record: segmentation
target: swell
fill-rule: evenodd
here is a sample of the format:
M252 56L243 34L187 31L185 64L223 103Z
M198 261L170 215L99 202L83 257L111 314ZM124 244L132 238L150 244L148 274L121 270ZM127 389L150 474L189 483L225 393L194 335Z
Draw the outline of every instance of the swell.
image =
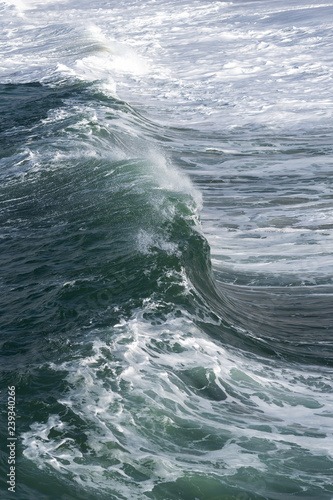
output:
M199 221L200 197L191 184L163 155L158 146L168 133L144 117L125 102L105 96L96 85L80 83L55 88L36 83L1 86L3 108L9 100L10 120L2 123L1 213L3 233L0 243L2 263L2 294L1 299L4 352L9 354L23 349L21 340L28 330L36 336L72 336L86 329L101 328L116 324L121 317L128 318L149 299L159 304L151 315L151 321L162 321L172 311L186 311L197 325L218 342L269 356L284 355L299 360L330 364L332 360L330 339L331 323L331 290L313 287L239 287L217 282L212 271L209 246L201 231ZM30 357L41 356L41 350L27 349Z
M240 328L244 335L251 336L254 342L259 342L262 347L289 361L295 361L299 363L307 363L332 366L333 347L332 342L332 286L285 287L269 286L247 286L225 284L218 284L227 298L227 306L224 310L225 319L236 328Z
M30 336L71 335L84 329L113 325L121 316L128 317L148 298L153 296L164 305L159 308L160 317L168 312L173 301L185 302L183 271L194 254L196 265L205 266L205 241L199 230L198 213L200 197L188 180L172 167L158 150L150 134L152 125L132 109L127 103L105 96L92 86L81 84L54 89L37 84L3 86L2 92L6 100L10 95L11 120L3 126L1 137L3 147L1 197L1 219L3 230L1 241L2 283L1 307L4 336L4 352L14 353L28 331ZM40 356L40 351L33 350L33 356Z

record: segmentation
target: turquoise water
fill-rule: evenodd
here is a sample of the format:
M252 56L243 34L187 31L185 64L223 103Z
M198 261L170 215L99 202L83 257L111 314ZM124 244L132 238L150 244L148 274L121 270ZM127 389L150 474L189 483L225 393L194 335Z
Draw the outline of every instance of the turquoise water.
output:
M0 6L8 22L2 41L4 60L0 87L1 341L1 498L64 500L244 500L333 499L332 376L332 138L330 126L328 43L327 5L276 4L255 2L179 4L161 1L142 4L62 4L8 2ZM15 387L15 494L6 482L10 469L8 387ZM261 70L273 81L256 94L253 75ZM256 50L268 51L275 68L259 55ZM321 85L321 92L304 97L310 86ZM274 84L284 96L278 109ZM278 47L284 47L284 61L279 67ZM252 97L241 101L250 88ZM275 121L281 111L284 123ZM223 40L223 53L216 40ZM322 58L318 67L314 55Z

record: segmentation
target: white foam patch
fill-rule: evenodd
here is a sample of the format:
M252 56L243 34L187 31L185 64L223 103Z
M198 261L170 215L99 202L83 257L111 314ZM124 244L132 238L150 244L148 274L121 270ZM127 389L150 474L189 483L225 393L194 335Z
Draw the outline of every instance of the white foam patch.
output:
M223 123L224 129L257 124L277 129L311 129L329 125L332 115L330 92L332 77L332 54L326 49L330 43L332 30L327 22L328 4L276 5L272 1L253 5L224 2L210 4L197 2L189 8L187 2L183 2L175 9L166 7L161 1L148 2L144 5L128 4L131 16L126 15L121 6L111 9L86 2L61 3L61 8L55 9L52 3L23 0L8 0L7 5L11 5L25 15L25 25L18 19L11 28L7 28L8 40L2 56L4 71L1 76L11 81L33 81L42 77L52 79L56 77L52 63L57 56L58 63L68 68L62 76L69 77L73 73L79 78L91 80L114 78L114 73L128 75L120 81L122 91L126 89L147 103L159 103L163 116L165 110L160 101L165 102L169 119L176 123L200 123L208 128ZM83 32L76 40L70 35L63 38L67 53L54 50L54 36L47 35L47 31L54 23ZM81 57L70 57L76 52L81 48Z
M66 9L48 12L47 4L43 3L43 9L35 2L18 1L8 2L15 7L16 11L20 14L16 21L12 18L10 25L15 27L6 28L5 35L1 41L0 52L2 63L0 70L0 80L5 83L25 83L37 81L47 83L58 84L65 80L101 81L105 87L115 96L116 89L115 76L119 73L139 76L149 73L149 63L145 58L136 53L132 47L117 42L113 39L106 36L98 26L92 22L89 16L80 20L71 20L71 15L66 16ZM24 17L24 23L19 19Z
M65 412L70 409L85 425L89 453L84 453L70 436L70 430L60 415L51 415L46 423L36 423L22 437L24 455L42 468L50 467L65 474L71 473L77 481L90 487L105 490L109 488L124 493L133 480L128 472L127 464L147 477L137 485L138 491L150 491L157 482L174 480L182 476L194 459L193 450L199 449L195 454L195 472L205 474L223 469L223 474L231 477L241 469L248 468L263 472L269 467L270 455L264 463L259 443L266 447L268 442L275 457L294 447L300 457L305 453L315 456L332 457L333 439L331 423L333 386L330 371L323 369L318 373L316 367L286 366L277 361L270 362L219 346L203 334L186 315L181 318L169 316L165 324L153 325L142 317L159 306L147 300L145 308L129 321L116 325L114 330L93 341L91 356L77 357L59 364L49 365L54 370L67 372L68 391L58 400ZM225 400L204 397L205 391L212 383L227 395ZM196 374L200 369L206 378L206 387L196 386ZM204 445L214 437L222 443L213 449ZM195 429L198 434L197 440L187 437L187 429ZM51 432L57 431L57 437L51 437Z
M138 249L141 253L147 254L151 254L153 252L152 248L157 248L163 250L169 255L175 254L180 256L180 251L175 243L170 242L165 240L161 235L157 235L153 233L150 233L146 231L141 229L138 233L137 237Z
M3 4L7 5L5 6L14 7L15 10L18 16L23 17L25 11L30 9L31 7L32 2L28 0L4 0Z

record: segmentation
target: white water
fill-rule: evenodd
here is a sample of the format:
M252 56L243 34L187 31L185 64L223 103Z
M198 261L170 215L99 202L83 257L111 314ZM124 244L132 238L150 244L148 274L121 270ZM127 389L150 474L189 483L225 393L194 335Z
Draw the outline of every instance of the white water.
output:
M165 325L153 326L138 313L132 321L117 325L115 329L103 333L112 340L94 340L90 356L50 366L53 370L67 372L68 392L59 402L66 411L70 410L87 424L89 455L84 454L73 438L51 437L54 432L71 434L72 429L58 416L52 415L46 423L36 423L24 436L25 456L42 468L55 469L82 485L101 491L114 491L125 498L130 494L140 499L159 482L174 481L186 474L218 476L222 474L227 484L237 485L238 477L245 469L251 471L247 498L252 498L251 494L268 494L275 473L279 481L284 481L291 491L297 491L297 483L306 490L312 486L326 489L327 475L306 476L308 459L315 472L327 458L333 458L332 405L332 386L331 371L310 366L305 370L296 364L284 365L278 359L274 362L225 349L208 338L188 320L169 317ZM128 466L146 476L146 481L135 483L128 472ZM148 303L145 312L155 306ZM135 493L129 493L135 485Z

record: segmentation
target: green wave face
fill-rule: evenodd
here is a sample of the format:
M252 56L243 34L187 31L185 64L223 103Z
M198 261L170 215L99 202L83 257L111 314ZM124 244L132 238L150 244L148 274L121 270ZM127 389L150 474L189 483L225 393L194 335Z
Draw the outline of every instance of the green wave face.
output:
M5 132L3 137L5 161L1 194L5 234L1 241L3 258L5 263L4 286L10 287L10 296L3 295L6 327L15 331L28 328L42 333L75 331L89 325L108 324L120 316L112 312L115 305L127 316L148 297L155 293L161 298L168 293L172 298L172 286L176 296L182 293L182 270L186 263L186 253L191 241L195 244L194 253L201 258L205 241L199 233L198 210L198 194L187 179L174 169L156 148L154 141L143 137L140 120L126 103L106 98L83 85L70 88L52 89L37 85L4 86L3 93L6 100L10 95L13 111L10 132L11 141L16 144L14 159L18 167L7 168L13 161ZM31 115L29 108L38 106L36 116ZM27 125L14 127L16 122ZM16 147L22 140L22 148Z

